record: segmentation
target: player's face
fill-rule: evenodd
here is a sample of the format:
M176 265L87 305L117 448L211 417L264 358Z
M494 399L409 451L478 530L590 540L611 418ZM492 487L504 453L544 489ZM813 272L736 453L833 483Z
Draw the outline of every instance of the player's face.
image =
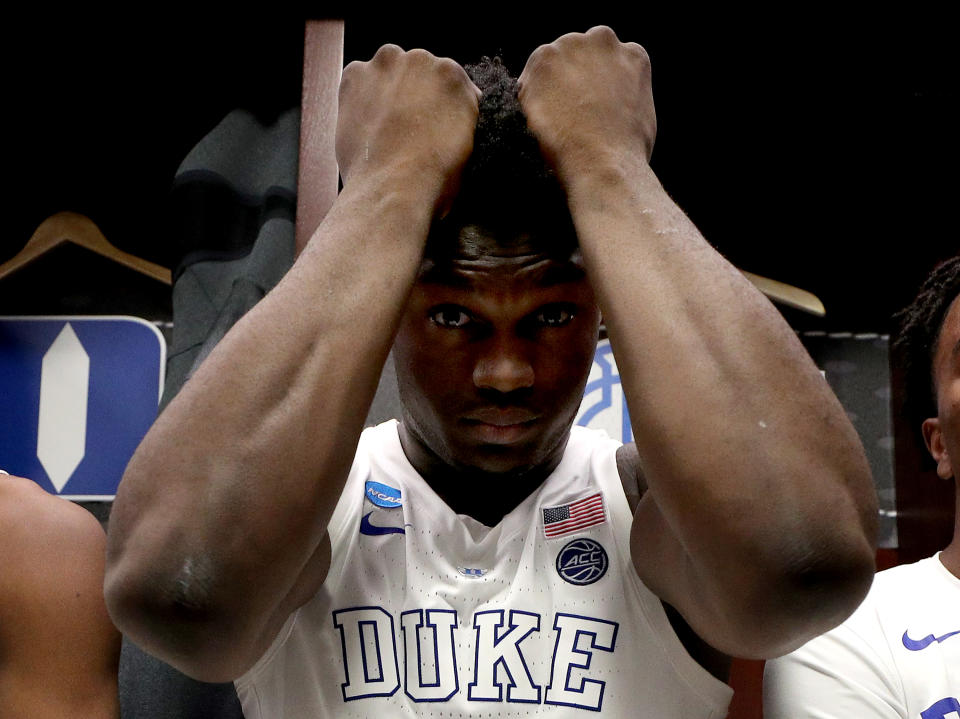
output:
M406 309L394 348L405 431L444 464L454 467L491 473L509 473L547 465L560 458L582 397L598 335L599 311L578 254L563 260L553 259L526 244L508 251L481 245L462 249L454 258L434 263L425 262Z
M956 475L960 464L960 297L953 301L944 321L933 362L934 381L937 395L938 417L924 422L924 434L932 454L937 461L937 473L945 479Z

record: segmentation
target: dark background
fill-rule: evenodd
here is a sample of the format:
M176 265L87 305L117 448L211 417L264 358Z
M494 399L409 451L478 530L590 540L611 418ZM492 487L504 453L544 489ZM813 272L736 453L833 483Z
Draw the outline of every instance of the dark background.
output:
M624 13L555 13L539 18L517 18L509 5L489 7L449 6L440 19L359 12L347 16L345 59L367 59L384 42L423 47L465 62L498 52L518 74L531 49L561 34L606 21L623 39L641 42L651 54L660 128L652 163L666 188L717 247L741 268L811 290L825 302L828 316L821 320L784 310L797 328L863 332L889 332L889 315L909 300L930 265L960 250L954 216L958 138L956 41L943 14L921 9L861 16L814 9L704 13L690 8ZM8 225L0 241L0 263L17 253L44 217L66 209L89 215L116 246L173 268L183 250L163 225L173 173L188 150L232 108L243 106L266 118L300 102L303 18L324 13L315 11L274 16L66 16L51 14L5 25Z

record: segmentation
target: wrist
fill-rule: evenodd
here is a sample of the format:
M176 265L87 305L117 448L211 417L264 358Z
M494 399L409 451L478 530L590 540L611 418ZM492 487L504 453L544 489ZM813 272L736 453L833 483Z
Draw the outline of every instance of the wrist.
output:
M431 215L442 202L450 183L449 174L433 166L428 157L396 157L387 162L369 166L353 167L348 178L344 178L344 192L357 192L379 196L389 196L397 202L430 208Z
M346 197L358 196L375 203L387 202L390 208L405 208L411 211L424 208L430 213L438 202L443 192L444 180L440 174L432 171L422 163L406 160L399 160L375 167L355 168L348 177L344 179L342 194Z
M588 153L572 154L556 165L558 175L565 190L572 210L583 209L581 205L604 207L607 201L622 193L631 195L644 194L650 191L662 191L662 186L649 164L646 152L642 150L621 150L608 146L601 150Z

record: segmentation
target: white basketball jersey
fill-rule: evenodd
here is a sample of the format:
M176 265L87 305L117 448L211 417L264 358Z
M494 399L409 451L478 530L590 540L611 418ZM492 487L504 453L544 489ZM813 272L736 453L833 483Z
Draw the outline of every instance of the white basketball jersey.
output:
M541 486L492 529L451 510L416 472L402 451L395 420L363 432L353 466L329 528L333 551L329 574L319 593L290 617L271 648L236 684L247 719L292 719L328 717L587 717L600 710L610 716L691 719L723 718L733 690L703 670L684 650L669 623L659 600L641 583L630 560L629 537L632 519L614 461L618 444L601 433L574 426L560 465ZM475 486L476 493L497 492L497 486Z
M846 622L783 658L767 662L764 683L765 719L789 719L835 717L922 719L960 719L960 581L935 556L913 564L900 566L878 573L866 599Z

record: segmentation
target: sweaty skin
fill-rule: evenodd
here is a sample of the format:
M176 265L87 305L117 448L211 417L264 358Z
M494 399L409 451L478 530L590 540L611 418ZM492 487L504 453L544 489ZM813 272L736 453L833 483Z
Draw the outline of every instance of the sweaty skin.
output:
M0 715L28 719L116 719L119 715L117 676L121 638L108 617L102 593L105 535L95 518L83 509L44 492L34 481L0 474L0 558Z
M634 469L632 486L649 488L638 504L633 526L636 568L642 579L692 627L691 638L731 655L762 657L782 653L842 620L862 598L872 577L875 497L862 449L839 404L782 318L704 239L668 197L647 164L656 128L647 56L636 44L622 44L608 27L565 37L533 53L520 79L520 99L544 154L558 171L576 227L583 258L545 261L533 247L496 257L460 250L446 267L422 264L429 224L448 208L471 148L478 92L456 63L386 45L369 63L353 63L344 70L337 143L345 189L283 282L233 328L147 434L129 466L115 502L108 552L107 601L116 622L138 643L194 677L209 680L233 680L258 660L292 610L316 593L330 562L325 527L340 494L384 359L396 337L404 451L451 505L463 509L463 490L440 476L457 472L512 488L471 510L496 523L558 461L589 366L599 306L609 330L639 443L627 449L621 466Z

